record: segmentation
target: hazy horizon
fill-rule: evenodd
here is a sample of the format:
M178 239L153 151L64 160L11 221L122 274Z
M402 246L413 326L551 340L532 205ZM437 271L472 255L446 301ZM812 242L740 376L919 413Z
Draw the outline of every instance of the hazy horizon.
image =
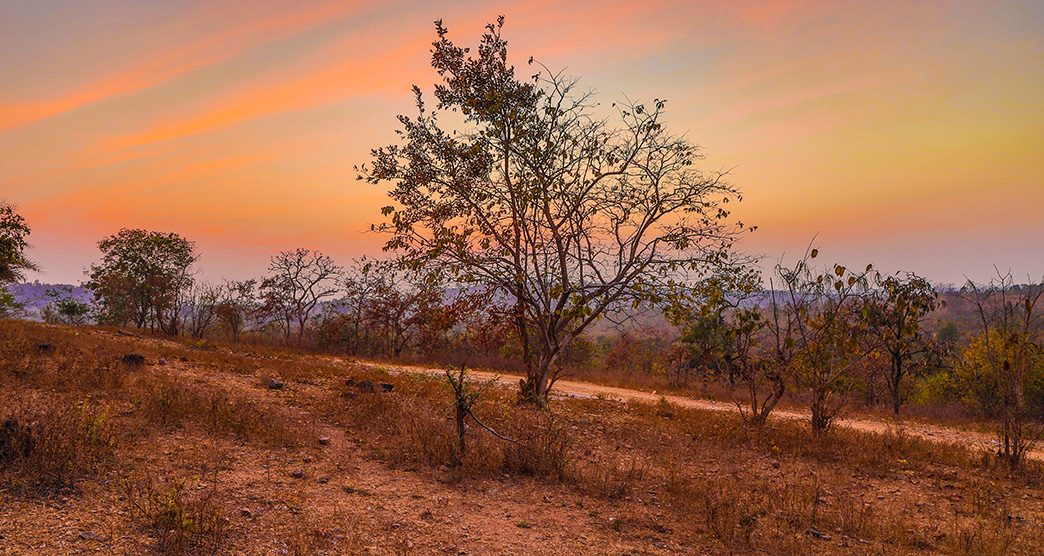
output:
M758 227L740 246L769 260L801 254L814 235L826 261L914 271L942 284L989 278L997 265L1019 277L1044 275L1044 163L1044 4L1037 2L662 2L583 4L529 0L512 2L153 2L45 3L1 0L0 47L11 54L0 61L5 86L0 89L0 196L18 206L33 228L31 256L44 270L28 280L75 283L98 256L97 241L125 226L177 232L198 243L204 277L214 280L258 276L276 251L298 247L323 250L345 265L354 256L378 253L383 237L363 232L386 202L383 190L356 181L352 166L367 162L369 149L392 141L398 113L412 114L411 84L429 91L436 78L428 63L434 19L443 18L454 41L474 45L485 23L504 13L512 57L524 76L529 55L599 91L599 101L668 99L666 124L706 148L705 169L733 168L731 180L745 195L735 214Z

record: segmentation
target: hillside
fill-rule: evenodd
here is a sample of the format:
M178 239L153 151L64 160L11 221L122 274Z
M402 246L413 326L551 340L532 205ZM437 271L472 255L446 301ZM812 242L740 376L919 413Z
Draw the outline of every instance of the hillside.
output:
M557 397L548 412L517 407L511 390L483 380L472 384L482 394L473 412L510 443L472 425L463 458L457 447L449 386L435 374L254 346L195 344L129 335L108 329L56 327L22 322L0 322L0 552L5 554L138 553L262 554L852 554L921 552L951 554L1034 554L1044 542L1044 475L1037 461L1013 477L989 454L968 445L939 442L898 430L870 431L842 427L815 439L802 421L774 418L761 433L748 429L734 413L668 403L620 401L621 396Z

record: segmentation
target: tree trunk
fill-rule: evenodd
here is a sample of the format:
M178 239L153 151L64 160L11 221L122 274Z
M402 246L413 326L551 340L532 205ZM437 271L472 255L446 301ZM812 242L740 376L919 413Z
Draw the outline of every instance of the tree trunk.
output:
M527 371L527 375L525 379L520 380L520 386L519 399L520 403L525 403L534 405L538 407L546 407L548 399L550 370L553 359L549 358L541 357L538 365L530 367Z
M820 434L826 432L829 428L831 423L832 417L827 411L825 397L822 393L816 392L814 400L811 409L812 415L811 419L812 429L815 434Z

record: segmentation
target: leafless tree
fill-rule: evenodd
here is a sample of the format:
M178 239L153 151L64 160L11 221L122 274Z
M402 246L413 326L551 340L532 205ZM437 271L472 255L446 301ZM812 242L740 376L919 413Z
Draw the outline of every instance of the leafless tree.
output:
M282 252L272 257L269 268L269 275L261 282L260 289L264 312L277 320L283 330L285 339L289 341L295 327L299 341L303 337L309 320L319 303L336 295L339 290L337 283L341 270L331 258L317 251L299 248L295 250Z
M222 287L206 283L195 283L187 289L182 307L184 327L193 338L203 338L207 332L217 320L217 309L224 293Z
M1032 368L1044 361L1044 317L1040 308L1044 295L1044 282L1016 285L1010 273L998 273L998 277L987 284L978 284L969 280L963 290L964 294L976 307L981 331L982 355L1000 404L1000 433L1002 441L1001 453L1014 469L1020 465L1039 433L1029 430L1029 409L1026 398L1026 381L1035 371L1039 376L1039 368Z
M605 314L655 298L667 283L689 273L700 274L725 261L743 225L729 222L728 203L740 197L721 172L701 173L694 165L702 156L697 146L663 127L665 102L615 104L607 117L590 93L578 91L576 83L540 65L533 79L519 79L509 63L501 18L484 33L476 56L453 43L439 21L431 61L443 81L435 87L436 109L430 112L416 86L417 116L400 116L402 143L373 150L371 166L360 168L360 178L374 184L395 183L389 194L395 205L383 210L389 221L374 228L392 234L385 248L399 252L410 265L435 264L461 281L497 290L514 305L513 317L528 375L520 384L521 399L543 405L560 369L556 364L565 347ZM458 111L465 121L457 127L442 126L441 114Z

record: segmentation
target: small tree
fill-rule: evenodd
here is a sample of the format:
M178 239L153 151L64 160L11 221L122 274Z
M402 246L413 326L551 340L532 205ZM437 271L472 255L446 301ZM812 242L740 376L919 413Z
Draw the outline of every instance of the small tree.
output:
M377 280L365 310L365 318L378 337L388 353L398 358L412 345L421 345L432 351L443 335L460 321L463 313L471 307L471 296L459 290L452 298L448 298L447 285L440 273L399 267L393 262L374 263Z
M88 269L89 281L85 284L92 292L99 306L99 321L106 324L124 325L132 324L140 328L158 329L172 336L180 332L181 307L185 294L193 283L191 268L198 259L194 243L177 234L134 229L122 229L117 234L105 238L98 244L102 254L102 260Z
M1042 372L1044 337L1044 317L1039 307L1044 295L1044 281L1020 286L1015 285L1010 273L1002 274L988 284L977 284L969 280L963 290L964 294L976 307L981 334L969 349L976 348L979 372L987 381L988 390L996 396L1002 443L1001 453L1013 468L1018 468L1036 438L1029 425L1030 408L1026 396L1027 383Z
M231 336L233 341L239 342L243 330L247 327L258 307L256 292L257 281L253 279L244 281L226 281L221 288L221 296L214 310L214 314L217 319L225 328Z
M35 263L28 259L25 253L28 249L28 236L32 233L30 228L23 217L15 211L14 207L8 203L0 200L0 287L7 283L23 281L25 271L34 271L38 269Z
M372 166L360 168L360 178L374 184L395 183L388 195L395 204L382 209L389 221L374 228L392 235L386 245L412 266L435 265L463 283L481 285L514 306L511 313L520 342L527 376L520 384L520 399L542 405L559 372L558 359L569 344L606 313L657 298L668 281L686 272L700 274L724 262L741 226L728 223L727 203L738 198L737 191L724 182L722 173L703 174L694 168L701 151L684 137L670 133L663 125L664 100L615 106L610 119L588 93L578 92L575 83L543 68L530 79L518 79L508 58L502 17L483 34L476 55L451 41L441 21L436 23L437 40L433 43L432 65L443 81L435 86L436 109L430 112L418 87L414 87L418 116L400 116L402 143L372 150ZM463 120L459 126L443 125L442 114L456 112Z
M793 350L788 356L798 377L811 393L812 429L818 433L827 431L846 402L854 384L855 371L867 356L866 339L868 328L863 312L862 299L868 287L868 274L872 268L869 264L863 272L854 272L836 263L823 272L815 271L810 263L818 254L817 249L811 249L792 268L777 264L776 273L784 289L778 311L786 313L782 319L789 322L790 336L782 341Z
M195 284L189 288L184 298L182 310L186 331L194 338L203 338L210 329L218 320L218 308L221 300L225 295L221 286L203 283L204 284Z
M887 362L886 384L890 397L894 414L898 416L903 398L903 380L910 372L927 364L932 347L931 338L924 333L924 325L929 313L937 308L938 297L934 287L925 279L910 272L903 276L897 275L885 277L876 276L876 290L868 297L867 314L872 330L873 339L886 356Z
M83 325L89 321L92 308L90 304L77 299L71 286L66 285L47 290L46 294L51 300L42 310L42 317L45 322L75 325Z
M759 273L752 269L740 269L736 273L708 280L693 292L691 297L674 298L666 313L672 322L683 327L681 340L690 355L686 367L703 369L709 377L726 380L730 387L742 386L745 403L739 404L744 415L750 415L751 422L758 427L763 425L786 391L790 367L787 362L775 357L771 346L770 323L760 305L765 298Z
M366 257L361 257L355 261L346 273L342 285L344 294L339 303L339 313L344 323L344 341L347 352L351 355L358 355L372 335L367 320L370 314L370 306L373 302L377 291L385 281L382 274L386 269L385 263Z
M299 249L281 252L271 258L268 276L261 282L260 289L263 312L275 318L281 325L285 338L288 342L295 328L299 340L303 338L308 322L316 308L323 300L331 298L339 292L336 282L342 270L331 258L318 251Z

